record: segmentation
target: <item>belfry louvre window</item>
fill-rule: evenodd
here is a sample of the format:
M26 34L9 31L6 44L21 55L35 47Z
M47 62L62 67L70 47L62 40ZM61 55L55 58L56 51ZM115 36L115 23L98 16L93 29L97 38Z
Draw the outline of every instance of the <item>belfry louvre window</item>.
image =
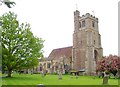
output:
M82 27L85 27L85 21L86 20L82 21Z

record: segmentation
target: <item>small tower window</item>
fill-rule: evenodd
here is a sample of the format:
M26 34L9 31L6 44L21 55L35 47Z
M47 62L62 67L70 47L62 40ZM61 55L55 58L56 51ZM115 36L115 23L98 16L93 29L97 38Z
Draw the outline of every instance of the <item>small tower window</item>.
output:
M92 21L92 27L95 27L95 22Z
M95 39L94 41L94 46L95 44Z
M85 21L86 20L82 21L82 27L85 27Z

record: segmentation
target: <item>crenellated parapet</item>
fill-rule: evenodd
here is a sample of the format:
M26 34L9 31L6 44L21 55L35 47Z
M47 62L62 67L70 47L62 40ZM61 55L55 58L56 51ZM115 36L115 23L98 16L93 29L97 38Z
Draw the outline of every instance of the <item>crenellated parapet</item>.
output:
M91 29L91 30L99 32L98 25L98 18L97 18L89 13L87 13L84 15L80 16L80 13L77 9L74 13L74 32L78 32L80 30L87 29L85 30Z
M98 18L97 18L89 13L85 13L87 14L80 16L79 20L83 20L84 19L89 18L97 22L98 22Z

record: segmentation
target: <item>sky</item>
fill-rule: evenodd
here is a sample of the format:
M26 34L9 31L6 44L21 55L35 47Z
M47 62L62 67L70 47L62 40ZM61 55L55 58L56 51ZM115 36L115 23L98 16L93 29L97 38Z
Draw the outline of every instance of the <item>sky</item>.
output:
M30 23L32 32L34 33L34 35L45 40L44 45L44 49L43 47L45 57L48 57L52 50L58 48L66 47L71 46L73 45L72 40L73 42L73 37L72 37L74 29L74 17L73 13L76 9L80 11L80 15L82 16L84 14L89 13L93 15L99 19L99 32L101 35L101 42L103 49L103 54L104 56L108 56L109 54L118 55L118 1L120 0L11 0L16 2L16 5L10 9L3 5L0 6L0 15L1 15L6 12L11 11L18 15L18 19L20 23L26 23L24 22Z

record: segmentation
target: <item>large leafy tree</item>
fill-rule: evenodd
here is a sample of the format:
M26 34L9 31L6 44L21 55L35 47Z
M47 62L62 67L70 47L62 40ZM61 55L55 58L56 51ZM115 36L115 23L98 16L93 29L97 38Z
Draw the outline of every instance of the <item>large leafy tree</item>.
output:
M119 57L115 55L110 55L106 57L105 57L101 60L97 62L97 68L96 66L97 70L98 71L103 72L107 72L112 73L115 77L118 71L119 74L120 70L120 57Z
M43 49L43 43L44 41L40 38L35 37L31 31L30 29L30 25L26 23L26 24L23 23L21 24L20 25L17 19L17 15L13 14L15 13L9 12L9 13L5 13L0 19L0 21L2 24L1 26L2 30L2 34L1 38L2 42L1 41L2 47L2 66L3 70L7 70L8 72L8 77L11 77L11 73L13 70L17 70L25 68L30 68L36 66L38 63L38 58L44 57L43 56L43 52L42 47Z
M2 50L1 41L1 37L0 39L0 71L2 71ZM1 35L1 31L2 31L0 26L0 37Z

